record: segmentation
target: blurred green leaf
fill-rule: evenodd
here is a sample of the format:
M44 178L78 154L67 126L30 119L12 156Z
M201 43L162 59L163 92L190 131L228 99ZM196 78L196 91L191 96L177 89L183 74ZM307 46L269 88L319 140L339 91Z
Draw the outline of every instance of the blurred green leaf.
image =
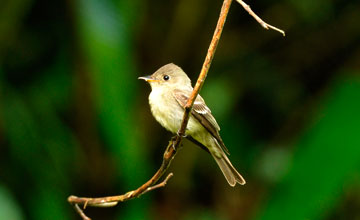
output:
M111 149L116 155L116 160L121 168L122 176L126 181L128 187L133 186L145 179L140 175L133 175L140 170L146 170L146 166L143 166L146 158L143 152L141 141L136 123L136 113L129 111L134 105L135 88L137 81L137 77L135 65L133 58L131 33L131 29L123 24L127 18L117 13L116 7L109 2L105 1L81 1L78 7L80 11L80 34L88 56L92 80L95 87L94 95L102 129Z
M269 196L269 199L262 213L255 219L321 219L326 217L332 207L339 202L340 196L344 191L358 170L360 159L360 139L358 134L360 126L360 83L359 77L354 79L341 80L333 87L327 98L323 108L320 107L314 126L309 129L298 144L298 149L295 153L292 165L287 176L284 179Z
M94 94L97 111L99 115L101 128L107 143L113 155L113 160L116 161L123 186L127 189L131 189L139 185L149 177L148 173L148 163L144 146L140 137L140 133L141 129L137 123L137 119L136 112L132 112L131 109L135 109L134 104L138 74L135 65L133 47L133 29L129 24L135 21L130 19L137 19L131 11L136 12L138 10L134 7L138 4L131 4L132 1L125 1L121 3L122 8L120 9L110 1L82 0L77 7L79 11L79 33L89 62L89 66L94 89ZM147 209L146 200L143 199L132 203L132 207L128 208L126 212L122 212L123 217L129 219L143 219ZM137 210L136 212L128 211L130 210Z
M20 220L24 219L22 212L19 206L16 202L15 200L7 189L0 185L0 219L7 220Z
M24 193L24 197L29 198L25 200L31 208L29 212L32 219L65 219L71 210L64 208L68 206L65 199L68 195L69 187L69 179L67 175L69 171L74 169L72 165L74 161L71 160L75 154L75 149L76 142L70 131L59 118L56 111L56 105L65 106L70 86L69 75L64 75L67 71L68 66L64 61L64 57L60 56L58 60L49 71L48 77L35 83L33 87L28 88L20 92L16 90L9 85L3 86L3 90L6 95L2 100L4 104L2 111L4 118L4 125L7 137L10 144L9 150L11 161L17 161L13 164L13 168L18 171L18 180L13 183L20 187L24 184L21 181L25 179L31 190ZM36 203L32 200L36 197Z

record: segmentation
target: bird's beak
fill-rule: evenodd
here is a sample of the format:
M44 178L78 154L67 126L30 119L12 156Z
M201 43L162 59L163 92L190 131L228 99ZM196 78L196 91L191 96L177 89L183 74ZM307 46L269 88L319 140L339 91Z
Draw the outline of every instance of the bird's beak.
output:
M144 80L148 82L156 82L160 81L155 79L150 75L148 76L138 77L138 79L140 79Z

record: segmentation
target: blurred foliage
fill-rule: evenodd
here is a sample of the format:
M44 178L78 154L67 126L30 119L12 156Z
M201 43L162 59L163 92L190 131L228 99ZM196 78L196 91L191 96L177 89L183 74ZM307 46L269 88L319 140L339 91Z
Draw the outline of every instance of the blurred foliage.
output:
M80 0L76 1L4 0L0 9L0 219L80 219L66 200L68 195L99 196L119 194L135 188L147 180L159 166L164 148L171 136L152 118L147 101L149 86L137 80L138 76L150 74L166 63L173 62L181 66L195 82L199 72L216 23L222 2L179 0L173 2L136 0L113 1ZM284 39L279 33L262 29L235 1L232 6L222 37L206 82L201 92L222 128L221 134L231 153L230 159L247 180L245 187L230 188L210 156L186 140L170 169L175 175L166 187L110 209L89 208L85 211L94 219L205 219L360 219L360 162L360 73L360 3L356 1L302 1L286 0L246 2L266 21L285 30L287 35Z

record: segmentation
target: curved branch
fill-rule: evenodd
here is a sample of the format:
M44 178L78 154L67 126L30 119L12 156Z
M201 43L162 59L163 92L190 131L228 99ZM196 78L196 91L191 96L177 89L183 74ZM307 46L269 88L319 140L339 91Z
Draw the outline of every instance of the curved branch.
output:
M81 197L74 196L72 195L68 197L68 202L73 205L76 210L79 214L84 220L90 220L90 218L86 216L83 210L88 206L97 207L109 207L116 206L120 202L124 202L134 198L140 197L142 195L157 188L164 187L169 179L174 175L171 172L160 184L156 184L164 174L167 170L176 154L176 151L173 145L174 138L172 138L167 147L165 151L163 156L163 160L161 165L157 172L153 176L153 177L141 186L135 190L133 190L121 195L104 197L95 198ZM82 207L81 209L80 204Z

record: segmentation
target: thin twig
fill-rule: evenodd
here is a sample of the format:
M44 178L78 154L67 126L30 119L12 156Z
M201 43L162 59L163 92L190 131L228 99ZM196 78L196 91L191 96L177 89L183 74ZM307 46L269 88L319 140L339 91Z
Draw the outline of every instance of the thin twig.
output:
M285 32L282 30L278 28L268 24L265 22L258 16L253 12L249 5L248 5L244 2L241 0L235 0L240 4L241 4L246 11L260 24L263 28L268 29L266 30L272 29L281 33L285 36Z
M162 182L153 186L147 188L141 195L153 190L160 188L165 187L165 186L170 178L173 176L173 173L170 173Z
M116 205L120 202L124 202L134 198L136 198L148 192L165 186L167 182L173 175L171 172L160 184L156 184L168 169L177 152L177 150L180 145L182 139L185 135L185 131L187 126L191 110L195 100L201 89L204 83L216 50L229 10L232 0L224 0L216 28L214 33L201 70L195 86L186 104L184 113L182 123L178 131L178 135L173 137L170 141L164 153L161 166L151 179L135 190L126 193L121 195L104 197L94 198L71 196L68 197L68 202L74 206L76 210L83 220L90 220L90 218L85 215L84 211L87 206L98 207L111 207ZM251 11L250 7L240 0L237 0L262 26L268 29L269 28L279 31L284 34L283 31L265 23L254 13ZM83 208L80 207L81 204Z
M91 220L91 218L87 217L83 211L84 210L80 208L78 204L74 204L74 206L75 210L76 210L83 220Z

